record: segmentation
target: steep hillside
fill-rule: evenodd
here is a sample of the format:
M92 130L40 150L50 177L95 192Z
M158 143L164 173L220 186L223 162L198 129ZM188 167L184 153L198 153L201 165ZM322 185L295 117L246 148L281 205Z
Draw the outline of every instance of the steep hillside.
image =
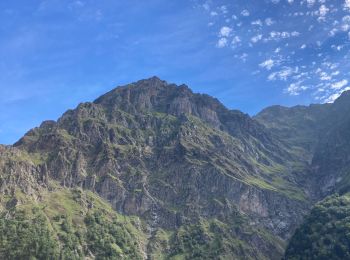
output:
M254 119L267 127L271 132L275 136L290 146L301 158L311 163L313 153L318 142L319 136L324 127L323 123L328 113L328 108L332 105L328 104L324 104L322 105L296 106L291 108L280 106L275 106L269 107L261 111Z
M312 200L316 202L327 197L324 201L316 205L290 240L286 253L285 259L346 259L350 258L348 230L350 212L348 207L349 197L347 193L350 189L350 155L350 92L344 92L333 104L313 105L307 107L303 106L288 108L276 106L265 109L254 118L264 125L276 136L290 147L295 154L299 153L309 165L308 176L305 180L309 189ZM340 197L334 193L346 194Z
M145 236L139 226L140 220L134 217L126 217L118 214L106 203L102 201L94 194L77 189L70 190L58 188L54 191L41 191L39 200L30 199L18 189L13 196L4 196L2 203L7 209L0 214L0 259L7 259L131 259L144 259Z
M305 160L310 166L308 182L316 201L335 192L345 192L350 190L350 181L348 171L350 164L349 156L350 148L350 92L346 91L332 104L328 104L304 106L298 106L290 108L275 106L266 108L254 118L272 132L271 133L289 146L292 150L294 154L299 154L300 161Z
M246 218L237 213L227 222L223 222L216 219L202 219L192 224L187 224L176 230L158 229L152 239L148 235L148 226L138 216L127 216L116 213L107 202L101 200L96 194L78 189L57 188L53 191L41 191L41 197L38 201L30 199L24 194L17 190L14 195L2 197L2 206L7 209L1 211L0 218L0 259L7 259L147 259L225 259L234 257L236 259L277 259L276 252L280 253L283 249L283 242L273 237L265 231L250 227Z
M350 219L350 198L348 194L342 196L336 195L331 196L316 205L312 210L310 214L306 219L302 226L298 228L291 240L286 251L285 259L335 259L350 259L350 253L349 249L350 241L350 229L349 225Z

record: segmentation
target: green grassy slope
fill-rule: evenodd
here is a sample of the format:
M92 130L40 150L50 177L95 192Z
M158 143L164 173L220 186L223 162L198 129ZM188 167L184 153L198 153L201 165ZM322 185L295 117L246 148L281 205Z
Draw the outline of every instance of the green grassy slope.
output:
M110 206L95 195L89 192L84 192L78 189L61 189L53 192L43 192L40 201L34 201L20 192L13 196L7 198L3 196L2 201L4 208L0 214L0 259L125 259L144 259L142 254L145 236L141 230L135 228L138 218L120 216Z
M2 209L0 213L0 259L134 259L145 259L147 254L150 259L233 259L277 259L283 252L284 242L273 236L264 229L251 227L248 219L237 212L224 222L214 218L210 219L201 219L190 224L185 224L177 230L170 230L158 229L151 234L142 221L137 217L126 216L116 213L109 205L94 194L77 189L60 189L53 191L42 191L40 200L36 201L18 191L13 196L1 196Z

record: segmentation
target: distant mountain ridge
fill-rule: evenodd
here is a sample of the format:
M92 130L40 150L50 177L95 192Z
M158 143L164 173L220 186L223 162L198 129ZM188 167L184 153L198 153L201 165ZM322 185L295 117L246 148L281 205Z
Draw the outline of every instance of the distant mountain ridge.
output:
M283 256L286 243L314 203L335 192L347 192L350 184L348 171L350 142L348 137L350 100L346 92L333 104L302 106L287 108L276 106L265 109L253 118L237 110L229 110L216 99L206 95L193 93L186 85L178 86L153 77L112 90L94 101L80 104L77 108L66 112L56 121L45 121L38 127L31 130L13 146L0 148L0 210L3 227L18 224L18 214L30 220L36 213L46 217L50 236L57 239L58 243L39 248L36 252L28 251L29 256L41 255L58 259L57 252L64 250L66 259L131 259L279 259ZM64 204L56 213L53 199L54 195ZM96 229L106 234L106 240L89 231ZM9 234L2 234L7 246L13 243ZM118 240L122 232L127 232L130 239L126 241ZM0 254L3 259L12 247L4 247ZM101 208L105 202L111 208L97 214ZM123 221L112 222L121 216L125 217ZM102 226L101 219L109 225Z

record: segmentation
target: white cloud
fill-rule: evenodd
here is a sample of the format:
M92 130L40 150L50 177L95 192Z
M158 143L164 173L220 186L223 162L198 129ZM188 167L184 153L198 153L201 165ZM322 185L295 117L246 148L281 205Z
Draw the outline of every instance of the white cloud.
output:
M270 38L275 39L275 38L279 38L281 34L280 32L279 32L274 31L270 32Z
M340 51L346 46L343 45L332 45L331 48L336 49L334 50Z
M336 93L331 95L325 100L325 103L332 103L342 94L340 93Z
M345 80L342 80L338 82L332 84L331 87L333 89L337 90L342 88L348 84L348 81L344 79Z
M262 34L258 34L260 35L257 35L251 38L251 40L253 43L257 43L259 41L263 38Z
M281 35L281 38L289 38L290 37L290 33L288 32L283 32L279 35Z
M265 20L265 24L268 26L270 26L274 24L275 22L270 18L266 18Z
M342 90L329 96L329 97L324 100L324 102L328 103L332 103L345 91L346 91L350 90L350 87L346 87L348 88L345 88Z
M231 43L234 47L235 46L239 43L241 42L241 38L239 36L235 36L235 38L234 36Z
M223 47L227 46L228 42L227 38L220 38L217 43L217 47L219 48L223 48Z
M260 19L258 20L252 21L251 25L252 23L252 25L261 26L263 25L262 21Z
M221 12L224 14L228 13L227 7L224 5L220 7Z
M330 35L331 37L335 36L338 31L338 29L337 28L333 28L329 33L329 37Z
M243 53L239 58L244 62L246 62L247 58L248 58L248 54L247 53Z
M330 9L325 6L326 5L321 5L319 9L319 15L322 17L326 16Z
M272 81L277 80L281 80L286 81L293 73L293 69L289 67L285 67L281 70L276 72L271 73L268 77L268 80Z
M287 93L291 95L295 95L293 96L299 95L301 91L303 91L307 89L307 87L303 85L300 84L302 83L300 80L299 82L293 83L290 84L286 90Z
M219 36L222 37L229 37L232 31L232 28L225 26L224 26L220 29Z
M328 81L332 80L332 77L325 72L322 71L318 74L320 74L320 80L323 81Z
M319 9L318 10L318 15L321 16L317 19L320 21L322 21L326 18L325 17L329 11L329 7L328 9L325 5L321 5Z
M343 17L342 20L344 23L350 23L350 15L347 15Z
M342 19L342 23L341 27L342 31L346 32L350 30L350 16L348 15L344 16Z
M313 98L323 102L327 99L333 100L331 96L336 94L350 85L350 78L349 65L345 63L350 57L350 0L341 0L337 5L330 0L267 0L263 2L271 7L271 3L283 5L283 14L275 16L271 15L266 17L266 13L256 16L255 6L244 7L238 11L218 5L214 8L214 0L200 0L209 3L210 9L205 13L209 16L210 12L215 10L218 17L211 19L214 25L218 26L216 47L220 48L227 47L232 48L233 56L239 62L251 59L252 62L258 58L255 71L260 73L264 71L267 75L267 81L279 81L285 85L284 91L290 95L311 94ZM308 48L314 52L307 52ZM331 68L336 63L337 67ZM349 82L342 80L346 78ZM247 53L242 54L245 50Z
M344 9L349 10L350 10L350 0L345 0L344 5Z
M274 65L275 65L275 61L271 59L269 59L259 64L259 66L268 70L271 70Z
M271 40L275 40L277 41L283 39L287 39L292 37L296 37L300 36L300 33L296 31L290 32L284 31L280 32L276 31L271 31L268 38L264 39L266 41Z
M296 31L291 32L290 34L292 37L296 37L300 36L300 33Z
M299 89L297 84L293 83L292 84L291 83L287 89L287 92L291 95L299 95Z
M246 17L250 16L250 12L249 11L245 9L245 11L244 9L241 13L241 15Z

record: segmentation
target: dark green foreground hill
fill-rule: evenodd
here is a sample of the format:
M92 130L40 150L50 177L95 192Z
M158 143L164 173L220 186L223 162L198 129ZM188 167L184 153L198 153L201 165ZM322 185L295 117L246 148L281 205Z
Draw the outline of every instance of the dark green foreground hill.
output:
M316 205L312 210L309 216L305 220L301 227L297 229L288 246L286 252L286 259L291 259L295 260L304 259L326 260L333 259L335 260L350 259L350 195L348 194L342 196L334 195L329 197Z
M45 121L38 127L31 130L13 146L0 146L0 259L282 259L288 241L316 202L335 192L346 192L350 183L349 166L350 139L347 135L350 124L350 99L346 93L333 104L289 108L269 107L253 118L237 110L229 110L217 100L207 95L193 93L186 85L176 86L154 77L114 89L93 102L82 103L75 109L69 110L56 121Z

